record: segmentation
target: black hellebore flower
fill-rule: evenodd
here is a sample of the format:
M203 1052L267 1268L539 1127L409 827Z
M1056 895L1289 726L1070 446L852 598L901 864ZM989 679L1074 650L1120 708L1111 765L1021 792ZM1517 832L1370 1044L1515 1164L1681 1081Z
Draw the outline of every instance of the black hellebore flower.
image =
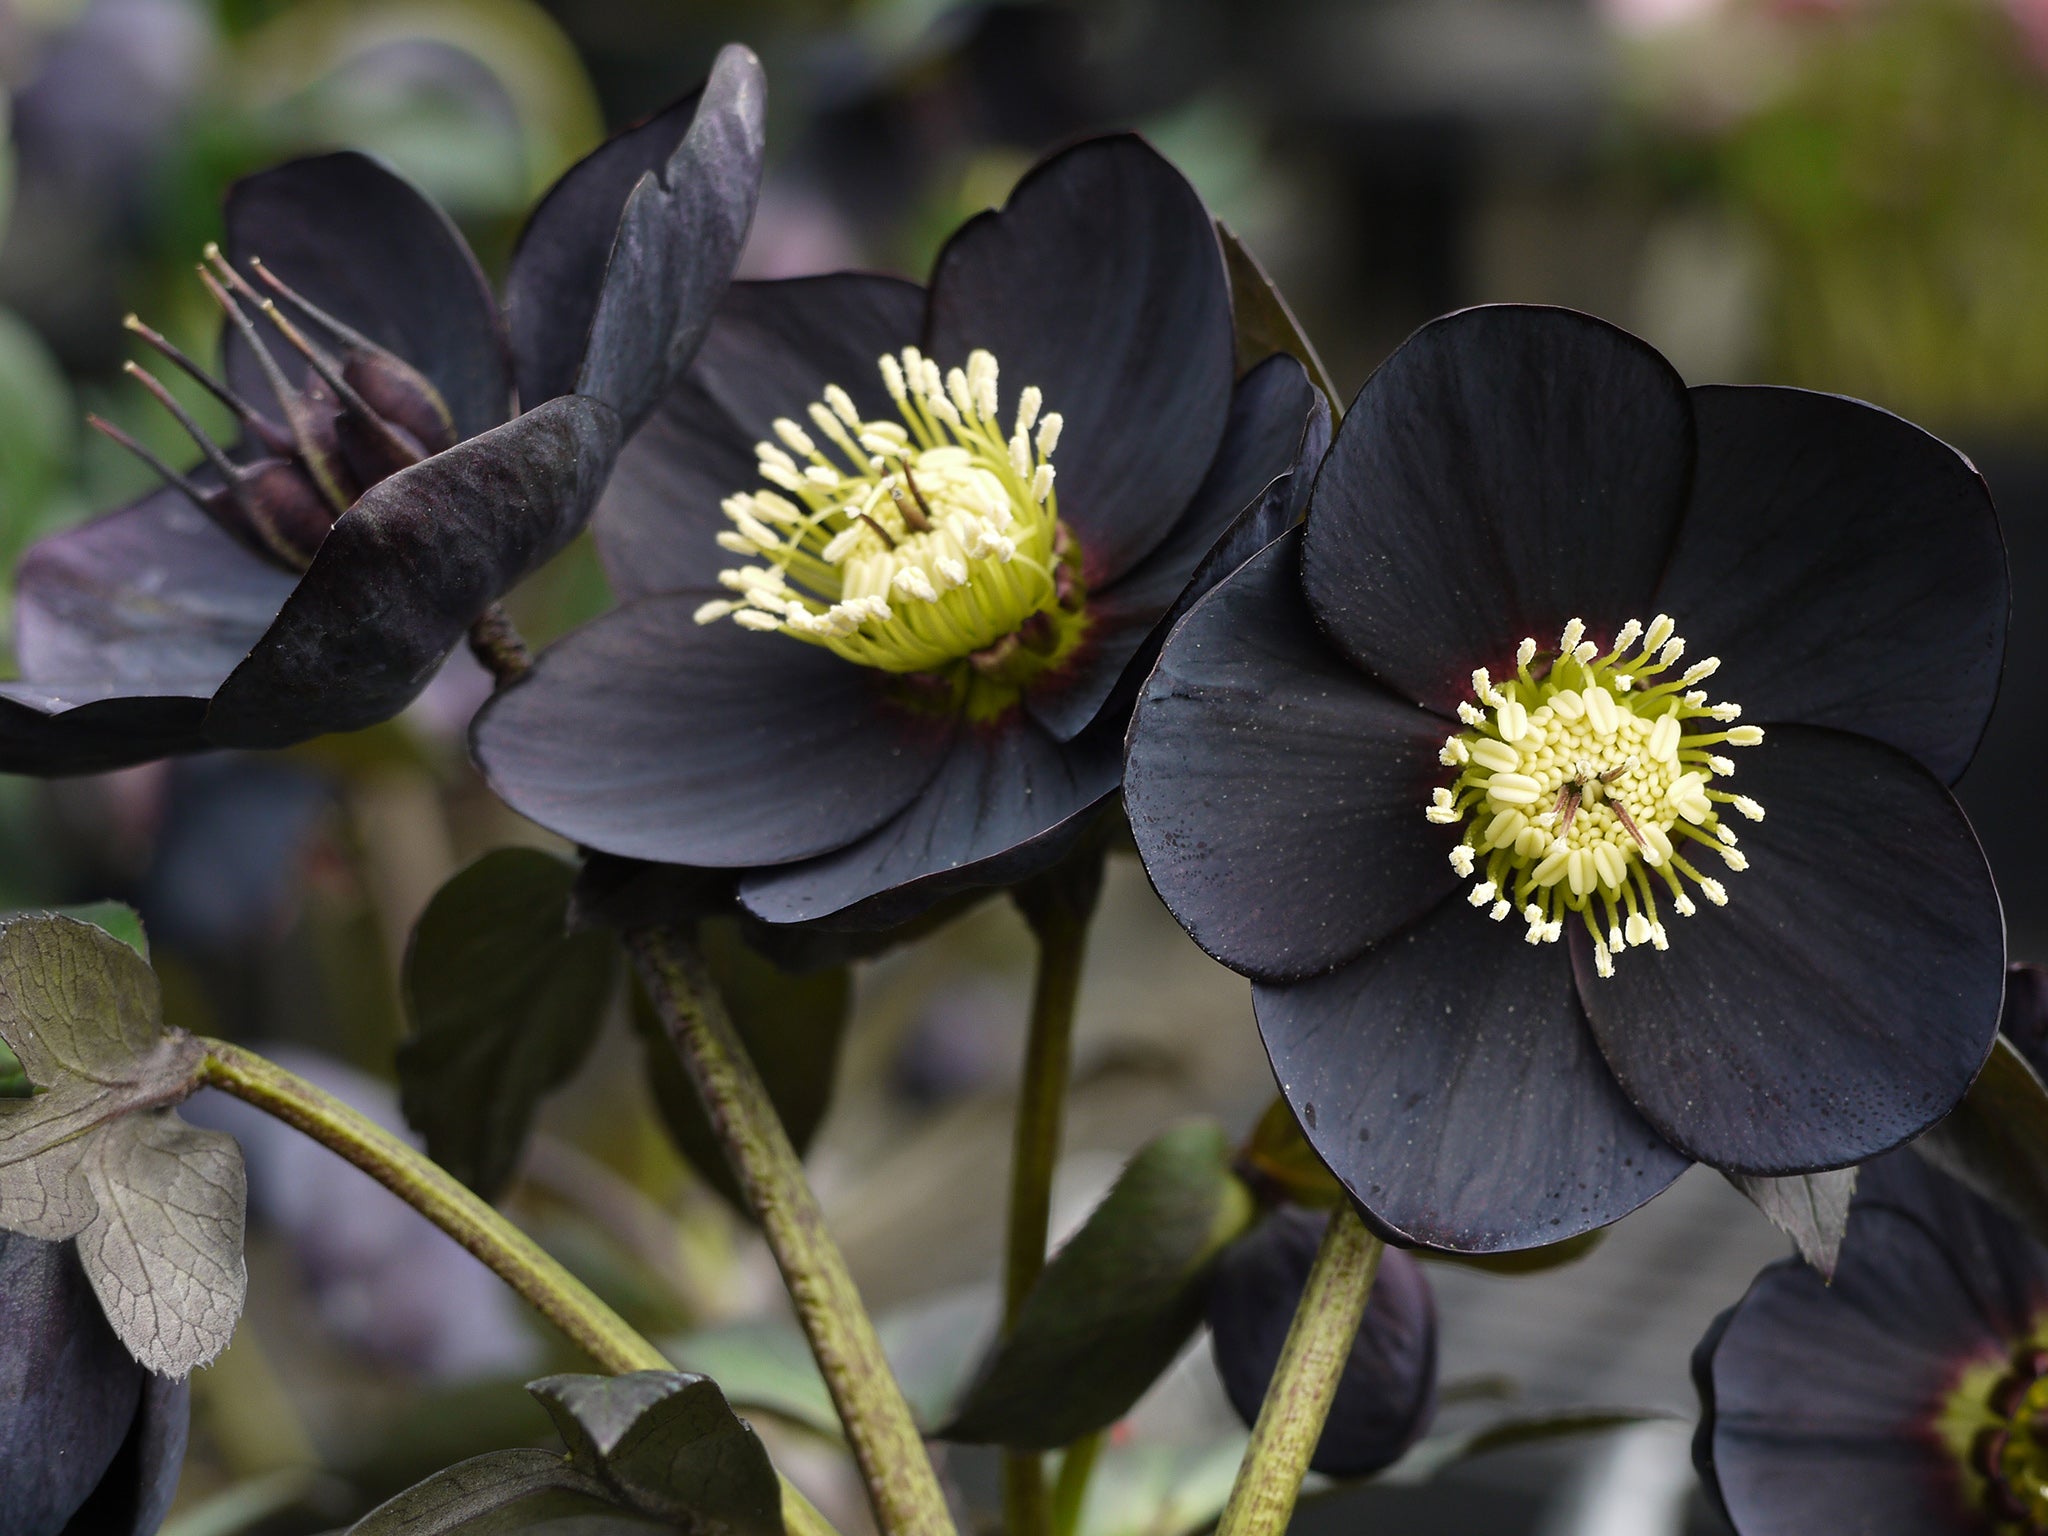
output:
M1318 1153L1389 1236L1429 1246L1486 1252L1549 1242L1618 1218L1669 1184L1691 1159L1754 1175L1808 1171L1860 1161L1917 1134L1953 1107L1988 1051L2000 1013L2004 929L1976 838L1945 788L1969 762L1995 693L2008 604L2001 540L1982 480L1953 450L1890 414L1841 398L1777 388L1686 388L1658 353L1612 326L1566 310L1504 306L1463 312L1424 326L1367 381L1322 464L1303 529L1261 552L1200 601L1167 641L1132 724L1125 799L1155 886L1204 949L1252 978L1259 1023L1280 1085Z
M0 1536L153 1536L175 1494L185 1449L189 1408L188 1385L152 1374L134 1360L112 1331L69 1243L52 1243L0 1232Z
M1703 1478L1740 1536L1805 1536L1820 1530L1870 1536L2035 1536L2048 1532L2048 1251L1987 1203L1904 1151L1862 1169L1839 1268L1830 1284L1799 1260L1764 1269L1738 1304L1716 1321L1695 1352L1693 1369L1704 1407L1693 1450Z
M691 357L728 282L759 190L763 93L758 62L743 48L727 48L702 91L609 141L568 171L536 207L512 261L503 313L467 246L444 214L402 178L354 152L302 159L239 181L226 200L226 250L210 250L200 276L227 315L225 379L215 380L138 320L129 327L171 365L196 375L242 423L239 446L224 451L185 419L152 373L130 371L185 422L204 452L201 466L134 504L36 545L19 570L16 645L23 680L0 684L0 770L48 773L87 771L205 747L272 747L383 721L412 700L476 618L579 531L627 437Z
M1366 1310L1310 1464L1318 1472L1337 1477L1363 1477L1392 1464L1427 1430L1436 1409L1437 1326L1433 1297L1420 1265L1403 1250L1384 1249ZM1228 1248L1219 1261L1207 1302L1214 1358L1231 1404L1248 1428L1255 1425L1330 1216L1325 1212L1283 1206Z
M1052 861L1118 787L1123 726L1151 636L1232 520L1287 516L1295 464L1320 445L1321 402L1292 358L1272 359L1236 380L1228 283L1210 220L1188 182L1137 137L1113 135L1053 155L1025 177L1005 207L970 220L939 255L929 290L888 277L846 274L735 286L691 372L625 457L596 532L622 607L557 645L479 716L474 749L494 789L519 811L588 847L644 861L741 870L740 899L769 921L895 922L956 889L1004 883Z

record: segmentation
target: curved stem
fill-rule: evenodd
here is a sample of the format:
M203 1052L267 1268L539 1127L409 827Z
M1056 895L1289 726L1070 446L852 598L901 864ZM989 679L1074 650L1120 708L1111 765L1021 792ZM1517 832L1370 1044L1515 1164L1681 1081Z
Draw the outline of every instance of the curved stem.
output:
M883 1536L953 1536L953 1523L928 1454L839 1249L830 1235L778 1113L691 941L675 928L649 928L626 933L626 944L784 1277L792 1302L845 1429Z
M1052 1181L1062 1142L1064 1108L1070 1073L1073 1024L1089 924L1101 884L1102 852L1090 845L1065 864L1018 888L1014 898L1038 940L1039 956L1015 1123L1005 1258L1003 1327L1011 1329L1044 1269L1049 1232ZM1048 1536L1053 1524L1040 1454L1010 1450L1002 1460L1006 1536Z
M1369 1299L1383 1247L1347 1201L1333 1213L1291 1325L1216 1536L1283 1536Z
M257 1054L223 1041L209 1039L201 1080L247 1101L306 1134L367 1173L452 1236L603 1367L612 1373L673 1369L665 1357L520 1229L414 1147L341 1101Z

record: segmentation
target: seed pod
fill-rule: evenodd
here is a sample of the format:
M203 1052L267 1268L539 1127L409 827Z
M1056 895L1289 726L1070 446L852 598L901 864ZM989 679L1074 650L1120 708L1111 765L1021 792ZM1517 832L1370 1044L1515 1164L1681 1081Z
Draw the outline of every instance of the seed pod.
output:
M1394 1462L1427 1429L1436 1407L1436 1321L1432 1296L1418 1264L1405 1251L1385 1250L1362 1323L1310 1467L1330 1476L1358 1478ZM1329 1218L1325 1212L1283 1206L1223 1253L1211 1285L1208 1312L1215 1361L1232 1405L1249 1428L1257 1417Z

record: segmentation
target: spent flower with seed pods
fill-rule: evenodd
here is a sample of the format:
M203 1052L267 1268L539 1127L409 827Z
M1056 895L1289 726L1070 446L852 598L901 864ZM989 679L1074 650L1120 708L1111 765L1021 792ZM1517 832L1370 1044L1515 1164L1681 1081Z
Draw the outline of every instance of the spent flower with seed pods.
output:
M1861 1536L2035 1536L2048 1530L2048 1251L1998 1210L1903 1150L1861 1169L1840 1265L1830 1283L1796 1258L1764 1269L1738 1304L1716 1320L1694 1354L1693 1372L1703 1405L1693 1451L1703 1480L1739 1536L1799 1536L1815 1530L1854 1530Z
M557 645L478 718L475 754L500 796L541 824L609 855L737 871L743 904L770 922L895 923L964 888L1005 884L1055 860L1116 791L1128 704L1164 620L1206 561L1213 570L1254 530L1292 519L1326 434L1327 410L1293 358L1274 357L1236 378L1229 285L1211 220L1187 181L1138 138L1087 140L1028 172L1006 205L967 223L941 252L929 287L854 273L735 286L691 372L624 456L595 533L623 607Z
M613 138L566 172L535 208L512 259L502 306L449 218L401 176L351 151L295 161L238 181L227 196L224 243L206 248L197 277L224 314L224 366L218 376L136 316L127 325L152 358L127 369L193 439L201 461L182 472L106 421L94 424L147 460L166 484L133 504L39 543L18 569L15 648L22 676L0 684L0 767L24 773L79 773L207 747L273 747L385 720L414 698L472 622L583 527L620 449L693 353L728 282L752 215L761 168L763 90L758 62L739 47L725 49L702 90ZM163 383L165 373L185 374L227 411L236 439L220 443Z
M1732 1172L1777 1176L1842 1166L1896 1146L1953 1108L1992 1044L2002 987L2003 921L1982 852L1947 787L1969 762L1996 690L2008 600L2002 545L1987 491L1967 460L1905 421L1850 400L1781 388L1687 388L1649 346L1573 311L1498 305L1424 326L1364 386L1321 467L1304 526L1246 561L1177 625L1135 711L1125 783L1132 828L1156 888L1203 948L1253 979L1259 1024L1280 1085L1318 1152L1382 1229L1411 1242L1471 1251L1529 1247L1615 1220L1698 1160Z

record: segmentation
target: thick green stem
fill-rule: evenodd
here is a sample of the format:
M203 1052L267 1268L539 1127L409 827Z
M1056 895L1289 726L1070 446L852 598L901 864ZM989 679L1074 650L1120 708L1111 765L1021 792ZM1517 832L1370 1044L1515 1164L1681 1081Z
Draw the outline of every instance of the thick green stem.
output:
M628 948L782 1273L798 1317L840 1416L883 1536L953 1536L953 1524L928 1454L840 1251L830 1235L781 1120L692 942L674 928L635 930L626 936Z
M1280 1536L1285 1531L1369 1299L1383 1247L1347 1202L1339 1205L1330 1220L1282 1350L1228 1503L1216 1528L1217 1536Z
M666 1357L515 1225L415 1148L338 1099L262 1057L225 1041L209 1040L201 1081L245 1100L324 1145L371 1176L449 1234L610 1373L674 1369ZM786 1478L782 1483L783 1517L791 1536L837 1536L835 1529Z
M1012 1327L1044 1269L1049 1232L1052 1182L1061 1147L1064 1109L1070 1073L1073 1023L1085 953L1086 935L1100 887L1103 857L1092 843L1065 864L1018 888L1014 898L1038 939L1039 957L1015 1121L1006 1244L1003 1326ZM1003 1464L1005 1536L1049 1536L1052 1519L1040 1454L1018 1451L1005 1453Z
M664 1356L522 1231L422 1153L346 1104L264 1058L227 1042L208 1040L204 1082L250 1102L336 1152L413 1206L489 1267L606 1370L615 1373L672 1368Z

